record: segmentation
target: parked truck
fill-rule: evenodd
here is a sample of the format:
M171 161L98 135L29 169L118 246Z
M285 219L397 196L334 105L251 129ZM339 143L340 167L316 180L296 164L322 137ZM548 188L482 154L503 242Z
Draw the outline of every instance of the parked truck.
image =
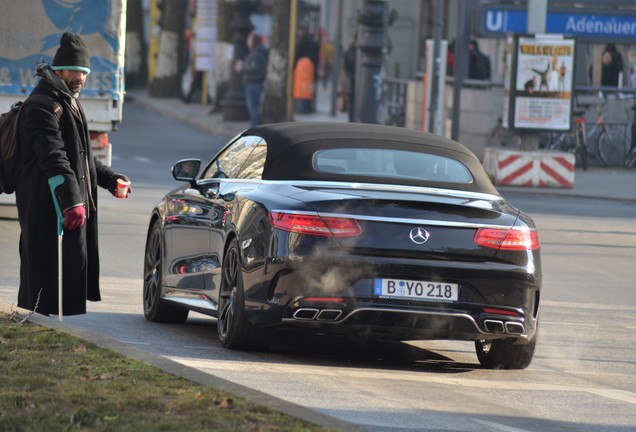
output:
M34 74L36 65L41 62L51 63L57 49L62 34L67 31L79 34L88 45L91 55L91 72L88 76L80 97L88 122L94 154L107 165L111 164L112 146L109 141L108 132L115 131L122 118L122 107L124 99L124 77L126 0L5 0L0 10L0 112L7 112L13 103L26 98L38 82Z

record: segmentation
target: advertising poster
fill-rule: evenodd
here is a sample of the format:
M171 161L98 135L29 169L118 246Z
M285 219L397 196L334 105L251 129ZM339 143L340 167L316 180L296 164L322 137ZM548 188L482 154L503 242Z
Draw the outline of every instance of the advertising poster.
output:
M556 35L536 35L534 36L518 36L515 45L515 52L514 71L512 79L513 87L511 103L512 113L512 125L514 129L542 131L570 131L571 125L573 75L575 44L574 39Z

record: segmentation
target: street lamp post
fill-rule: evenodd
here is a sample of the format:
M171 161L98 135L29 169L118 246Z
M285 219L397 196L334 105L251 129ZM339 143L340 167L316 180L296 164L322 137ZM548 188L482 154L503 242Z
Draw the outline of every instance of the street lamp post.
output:
M233 10L233 17L230 27L233 32L233 51L232 68L229 83L229 88L221 104L222 108L222 116L224 121L241 121L248 120L249 116L246 105L244 91L244 86L242 82L242 72L236 71L236 64L247 56L248 52L246 40L249 33L254 28L249 19L250 13L255 9L258 4L258 0L236 0L231 2Z
M397 12L393 11L389 14L387 0L365 0L361 11L358 17L358 27L356 69L354 96L354 121L366 123L379 123L383 119L378 118L378 111L382 101L383 71L384 56L388 48L388 27L396 17Z

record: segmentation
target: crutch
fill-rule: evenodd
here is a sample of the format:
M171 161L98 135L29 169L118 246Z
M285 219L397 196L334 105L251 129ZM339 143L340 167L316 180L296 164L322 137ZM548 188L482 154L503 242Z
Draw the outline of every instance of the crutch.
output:
M57 198L55 192L56 188L64 183L64 177L61 175L57 175L47 180L49 185L55 207L57 218L58 255L58 317L59 321L63 321L63 288L62 265L62 240L64 232L64 216L62 212Z

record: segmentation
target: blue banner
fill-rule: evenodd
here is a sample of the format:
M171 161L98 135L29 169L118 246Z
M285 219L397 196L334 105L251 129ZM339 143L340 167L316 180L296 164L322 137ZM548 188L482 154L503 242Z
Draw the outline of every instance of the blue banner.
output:
M558 34L604 40L636 40L636 15L615 15L596 13L592 12L588 13L560 11L548 11L546 18L546 33ZM508 33L527 33L527 10L516 10L494 5L487 5L482 8L481 15L481 31L484 36L503 36Z

